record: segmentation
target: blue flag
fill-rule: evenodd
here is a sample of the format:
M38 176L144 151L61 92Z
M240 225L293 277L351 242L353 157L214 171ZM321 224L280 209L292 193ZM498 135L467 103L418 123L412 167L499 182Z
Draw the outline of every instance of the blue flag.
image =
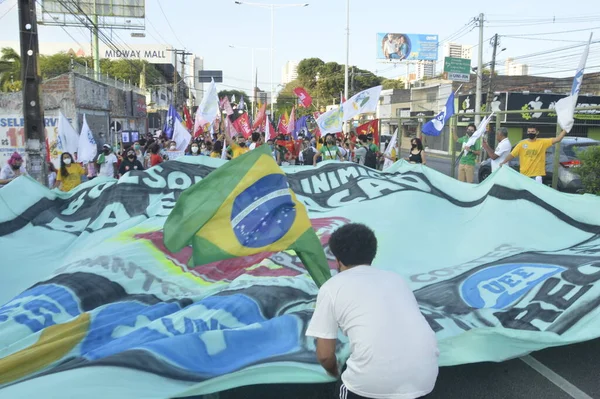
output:
M174 131L174 125L175 121L180 119L174 106L170 105L165 123L164 129L163 129L165 134L168 139L172 139Z
M428 122L423 126L422 131L425 135L434 136L439 136L445 125L448 120L453 116L455 112L454 105L454 93L452 93L447 100L446 104L442 110L435 118Z
M295 126L296 131L298 135L303 135L306 137L310 138L310 132L308 131L307 122L308 116L303 116L297 120Z

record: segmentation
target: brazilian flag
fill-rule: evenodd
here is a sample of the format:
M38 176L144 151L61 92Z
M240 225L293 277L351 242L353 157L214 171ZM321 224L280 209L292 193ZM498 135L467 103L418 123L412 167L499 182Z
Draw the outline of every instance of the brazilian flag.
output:
M286 176L274 160L267 146L261 146L218 168L201 181L182 193L164 226L164 244L169 251L177 252L192 242L194 266L237 257L247 256L263 252L276 252L291 249L297 253L310 275L319 287L331 276L329 267L321 244L312 226L305 207L297 199L287 182Z

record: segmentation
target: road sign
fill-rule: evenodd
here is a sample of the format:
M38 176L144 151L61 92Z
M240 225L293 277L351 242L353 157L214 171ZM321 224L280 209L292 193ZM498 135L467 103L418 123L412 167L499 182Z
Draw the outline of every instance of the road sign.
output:
M221 71L215 71L201 70L203 71L198 71L198 78L200 83L210 83L213 78L215 83L222 83L223 81L223 72Z
M466 59L449 57L445 57L444 67L444 71L447 75L447 79L455 81L465 82L469 82L470 78L471 66L471 59Z

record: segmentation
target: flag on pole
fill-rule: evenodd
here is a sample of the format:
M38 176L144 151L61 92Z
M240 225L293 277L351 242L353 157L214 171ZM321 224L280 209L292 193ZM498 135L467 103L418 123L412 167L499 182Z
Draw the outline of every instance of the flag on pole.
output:
M249 118L247 113L238 114L240 113L231 116L232 119L235 115L235 118L231 120L231 121L235 129L245 137L246 139L250 137L252 133L252 129L250 123Z
M449 96L445 105L441 112L433 119L423 125L422 130L423 134L431 136L439 136L448 120L454 115L455 111L454 103L455 99L454 93L450 93L452 94Z
M288 133L292 135L293 139L297 140L298 136L297 137L296 124L295 107L293 107L288 121L287 128Z
M301 105L305 108L311 107L313 100L312 98L305 89L301 87L298 87L293 90L296 95L298 98Z
M272 130L270 119L269 121L269 116L266 116L265 127L265 141L267 141L271 139L271 128Z
M571 90L570 95L557 101L555 108L557 115L558 125L568 133L570 132L574 124L574 114L578 99L582 83L583 77L593 33L590 33L590 38L580 60L580 63L574 78Z
M384 154L388 156L394 158L392 157L393 153L392 149L393 151L395 148L396 154L397 157L398 155L397 143L398 129L396 129L386 149ZM383 168L384 170L393 165L394 161L391 160L387 158L385 158Z
M81 134L79 135L78 148L77 158L78 162L87 163L93 162L94 159L97 154L97 146L91 130L88 124L86 119L86 115L84 113Z
M343 103L343 115L344 121L350 120L356 116L365 113L375 113L379 102L380 94L382 90L382 86L377 86L358 93Z
M172 139L174 131L174 122L176 118L177 112L174 106L170 104L168 111L165 123L163 130L165 134L168 139Z
M324 113L320 115L316 121L317 126L321 134L333 133L337 133L342 131L343 118L343 107L340 106Z
M301 133L302 134L306 137L310 138L311 137L307 124L308 116L301 116L296 122L295 128L296 130L296 134L298 137Z
M183 109L186 127L189 130L187 131L191 131L193 128L193 122L188 108L184 105Z
M245 110L246 106L245 101L244 103L244 98L242 95L240 98L240 101L238 105L238 110Z
M375 144L379 146L379 119L375 119L371 121L357 127L355 132L359 135L363 134L368 136L371 135Z
M266 113L266 103L261 106L255 121L252 127L253 130L260 129L265 125Z
M279 123L277 129L277 133L285 135L289 134L288 129L287 131L288 127L289 118L287 114L287 112L280 117Z
M68 152L74 154L78 152L79 135L72 126L68 120L61 111L59 111L58 134L58 138L57 142L58 148L61 152Z
M207 128L216 118L219 112L219 104L216 85L212 78L210 85L204 96L200 105L197 111L194 126L194 134L196 137L196 132L201 129L204 131L208 130Z
M494 115L494 113L492 113L481 121L477 129L465 144L465 147L470 147L474 145L481 136L485 133L487 126ZM465 156L467 152L465 149Z
M173 122L173 131L172 140L175 141L177 150L180 151L185 151L191 140L192 136L186 128L183 123L184 123L180 115L175 111Z

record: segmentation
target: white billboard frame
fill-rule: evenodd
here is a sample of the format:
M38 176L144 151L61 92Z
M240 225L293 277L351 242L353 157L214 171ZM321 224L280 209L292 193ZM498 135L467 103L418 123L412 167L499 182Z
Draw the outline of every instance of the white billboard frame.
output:
M37 3L38 24L50 26L66 26L89 27L93 25L92 21L85 23L81 21L97 16L97 22L98 28L104 28L138 30L145 30L145 0L39 0Z

